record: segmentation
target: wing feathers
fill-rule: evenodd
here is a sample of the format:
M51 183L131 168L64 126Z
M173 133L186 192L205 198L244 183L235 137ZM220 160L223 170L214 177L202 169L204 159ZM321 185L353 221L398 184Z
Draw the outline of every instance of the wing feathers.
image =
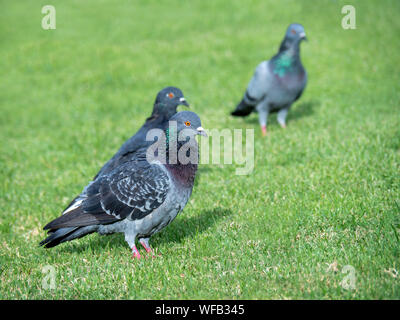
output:
M103 176L97 181L91 184L89 188L85 189L86 193L74 199L69 207L64 211L63 215L52 221L43 228L46 230L54 230L62 228L79 227L113 223L125 218L138 219L142 218L157 208L165 201L169 188L169 177L159 165L150 164L146 163L128 163L123 165L109 177Z
M47 224L44 228L44 230L48 230L48 229L52 230L62 228L71 227L86 226L93 225L106 224L118 221L118 219L114 216L109 215L104 212L98 213L88 213L84 212L82 207L79 207L63 215Z

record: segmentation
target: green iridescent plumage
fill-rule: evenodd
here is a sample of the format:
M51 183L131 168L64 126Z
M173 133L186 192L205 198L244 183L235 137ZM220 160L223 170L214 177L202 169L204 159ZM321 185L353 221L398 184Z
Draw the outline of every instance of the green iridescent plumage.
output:
M170 125L166 130L166 148L169 149L169 146L172 141L173 144L176 139L177 138L175 133L176 127L172 125Z
M174 137L174 128L175 127L171 126L167 128L166 131L166 140L167 142L171 141L171 137Z
M278 75L279 77L283 77L287 72L292 67L293 57L285 54L283 54L275 61L275 65L273 71L273 73Z

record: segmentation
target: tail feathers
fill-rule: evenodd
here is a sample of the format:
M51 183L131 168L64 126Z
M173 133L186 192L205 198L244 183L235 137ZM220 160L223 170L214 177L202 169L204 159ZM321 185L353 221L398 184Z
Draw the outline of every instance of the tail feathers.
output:
M51 233L47 238L40 242L39 246L43 246L46 248L50 248L56 246L61 243L75 239L80 238L86 235L97 231L98 227L96 224L95 226L77 227L73 227L61 228L51 232Z
M247 104L243 98L236 108L231 114L231 115L236 116L247 116L254 110L254 106L252 105Z
M78 207L69 212L64 214L48 223L48 224L44 226L44 230L52 229L56 229L68 227L76 227L81 226L83 225L77 224L69 224L73 221L77 220L82 216L83 220L84 219L82 207Z
M96 188L97 188L96 182L91 182L85 190L85 195L76 197L64 211L62 215L48 223L43 229L48 231L48 237L39 243L47 248L53 247L63 242L79 238L91 233L95 232L99 229L99 225L109 224L121 220L112 214L108 214L102 209L101 196Z
M68 228L63 228L53 231L55 232L50 232L50 235L45 239L38 244L41 246L43 246L47 248L53 247L57 245L65 238L70 234L74 232L74 231L79 228L75 227L72 227Z

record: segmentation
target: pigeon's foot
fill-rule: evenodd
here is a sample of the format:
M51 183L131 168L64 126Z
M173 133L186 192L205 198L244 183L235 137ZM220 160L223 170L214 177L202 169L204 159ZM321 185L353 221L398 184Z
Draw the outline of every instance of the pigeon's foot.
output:
M131 257L135 259L135 258L139 260L141 257L139 252L137 248L135 247L137 246L133 246L132 250L133 254L133 257Z
M265 136L267 135L267 129L265 125L264 125L261 127L262 131L262 135Z
M152 252L152 250L150 246L149 247L148 239L140 239L139 241L146 251L148 253Z
M285 123L280 123L281 127L284 129L287 127Z
M143 238L139 240L139 241L144 248L148 254L151 254L152 258L156 258L156 257L153 253L153 251L150 246L149 243L149 239L147 238ZM161 254L157 255L160 256L161 256Z

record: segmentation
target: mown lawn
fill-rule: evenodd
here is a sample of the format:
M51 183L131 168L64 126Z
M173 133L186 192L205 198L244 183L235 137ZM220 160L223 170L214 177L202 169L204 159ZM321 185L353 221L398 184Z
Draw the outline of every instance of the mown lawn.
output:
M341 26L341 7L349 2L332 0L234 1L99 1L4 1L0 1L0 208L0 299L371 299L400 299L400 36L400 1L353 1L357 15L357 30L344 30ZM255 168L251 175L235 176L236 165L202 165L191 199L184 211L167 229L153 237L151 244L163 257L133 261L122 235L103 236L93 235L47 250L37 246L46 233L41 228L61 212L129 136L137 130L149 114L157 91L168 85L180 86L194 111L200 115L205 128L255 129ZM286 131L277 125L275 116L271 117L268 138L261 137L256 114L247 119L234 119L228 115L239 100L256 65L276 52L287 26L292 22L301 22L305 27L310 42L302 44L302 60L309 73L309 83L304 95L290 112ZM41 29L41 7L46 4L53 4L57 11L57 30ZM55 268L56 289L44 289L42 269L48 265ZM345 289L340 283L351 274L342 273L348 265L354 272L354 289Z

